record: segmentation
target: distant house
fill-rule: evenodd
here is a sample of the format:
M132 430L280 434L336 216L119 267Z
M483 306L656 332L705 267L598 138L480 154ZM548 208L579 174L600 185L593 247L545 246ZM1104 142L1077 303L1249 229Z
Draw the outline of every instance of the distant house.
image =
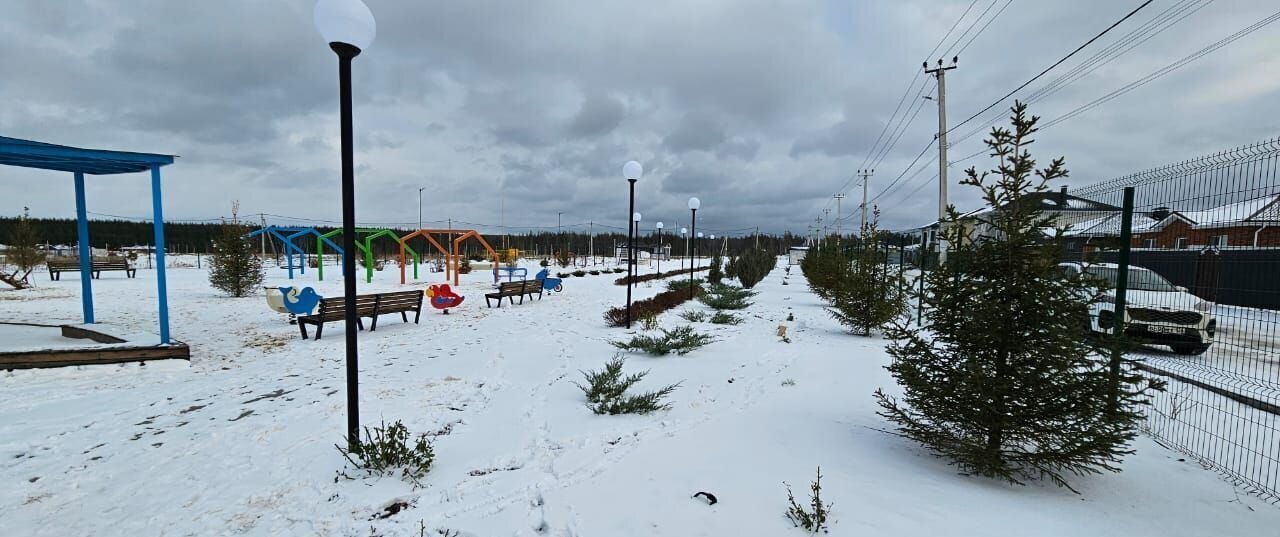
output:
M1045 217L1054 217L1056 227L1079 228L1087 224L1096 223L1120 213L1121 209L1112 205L1069 194L1065 185L1059 191L1039 192L1024 195L1016 203L1022 207L1039 207ZM964 227L967 236L977 239L994 235L989 222L991 214L998 210L1005 210L1009 205L998 208L987 207L964 214L959 217L959 223ZM923 228L926 244L932 244L936 241L937 222Z
M798 265L803 261L810 247L800 246L789 247L788 256L788 265Z
M1149 213L1135 214L1132 226L1132 248L1149 249L1257 248L1280 248L1280 195L1274 194L1194 211L1175 210L1168 207L1159 207ZM1106 237L1117 238L1121 230L1119 213L1075 224L1066 233L1087 250L1093 239Z

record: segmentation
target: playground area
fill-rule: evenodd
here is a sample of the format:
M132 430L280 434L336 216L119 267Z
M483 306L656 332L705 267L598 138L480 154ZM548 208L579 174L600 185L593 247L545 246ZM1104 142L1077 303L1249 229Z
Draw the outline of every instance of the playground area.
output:
M596 416L587 410L575 382L618 352L609 343L628 331L606 327L600 314L622 301L615 274L567 278L562 291L522 305L486 308L482 296L494 290L491 271L464 273L450 290L468 298L446 315L425 305L419 324L388 317L373 331L361 331L360 396L364 424L401 419L413 431L430 433L437 461L422 489L398 479L340 478L346 462L333 446L344 438L345 410L342 323L331 323L323 339L301 339L286 315L269 308L264 293L230 299L209 288L207 271L177 258L167 276L174 337L191 345L191 359L0 372L0 389L9 403L0 408L0 517L29 536L235 533L249 535L417 535L447 528L462 537L498 535L785 535L794 530L782 515L786 495L781 482L807 483L821 464L824 490L838 512L832 535L924 535L919 528L946 528L954 535L1020 534L1033 523L1048 529L1043 535L1266 535L1280 523L1280 512L1146 438L1139 438L1121 473L1079 479L1080 496L1043 482L1019 488L959 475L913 442L885 433L869 393L878 387L893 389L882 341L847 336L797 276L783 286L784 260L757 288L760 292L738 326L702 325L717 341L691 355L656 358L627 353L627 371L651 371L644 385L680 384L669 411L647 416ZM0 293L1 321L38 317L52 324L78 322L78 274L55 281L42 277L31 291ZM154 325L154 271L142 268L136 278L108 277L94 281L99 316L120 324ZM266 286L312 287L320 297L341 297L342 279L269 267ZM358 277L359 294L395 293L445 283L442 272L401 286L396 266L386 266L368 282ZM662 279L637 285L637 301L666 290ZM659 320L664 329L686 324L673 311ZM701 490L720 497L713 507L691 496ZM778 325L789 325L790 344L774 336ZM541 269L536 260L521 261L530 278ZM680 308L708 310L694 301Z

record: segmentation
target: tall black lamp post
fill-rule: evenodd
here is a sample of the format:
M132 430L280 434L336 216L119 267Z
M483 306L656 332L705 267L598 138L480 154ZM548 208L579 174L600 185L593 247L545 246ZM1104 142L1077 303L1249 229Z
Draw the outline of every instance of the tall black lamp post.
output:
M656 272L661 275L660 264L663 250L661 235L664 224L660 221L656 223L657 235L657 254L656 263L657 261Z
M696 212L700 207L700 200L696 197L691 197L688 201L688 207L691 211L691 235L696 235ZM693 254L690 258L691 265L691 269L696 269L696 263L697 243L695 239L693 243ZM691 270L690 275L690 299L694 298L694 288L693 283L696 270Z
M343 248L346 253L342 260L344 279L344 307L347 312L356 312L355 243L354 182L351 75L351 61L371 44L376 34L376 22L368 7L360 0L318 0L314 12L314 22L319 32L338 57L339 73L341 141ZM346 371L348 414L348 443L354 445L359 439L359 429L357 319L355 315L347 315L345 319Z
M631 328L632 281L635 276L635 238L634 225L637 220L635 216L635 183L641 177L643 170L642 165L636 161L628 161L623 167L624 178L628 181L630 189L629 198L628 225L628 274L626 320L626 328Z

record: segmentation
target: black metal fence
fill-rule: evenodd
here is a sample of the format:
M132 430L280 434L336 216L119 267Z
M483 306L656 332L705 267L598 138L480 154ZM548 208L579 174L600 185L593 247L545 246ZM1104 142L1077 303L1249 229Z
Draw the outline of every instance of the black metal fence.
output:
M1126 299L1123 317L1101 305L1094 328L1105 331L1122 325L1125 333L1143 344L1131 357L1145 373L1168 381L1168 390L1155 397L1144 428L1159 442L1217 470L1239 484L1272 501L1280 500L1280 178L1276 175L1280 152L1279 138L1083 187L1071 193L1073 198L1098 203L1086 207L1122 207L1125 188L1133 188L1133 211L1062 211L1060 224L1068 225L1068 260L1085 261L1086 270L1114 274L1121 259L1128 258ZM1122 237L1124 227L1131 228L1130 237Z

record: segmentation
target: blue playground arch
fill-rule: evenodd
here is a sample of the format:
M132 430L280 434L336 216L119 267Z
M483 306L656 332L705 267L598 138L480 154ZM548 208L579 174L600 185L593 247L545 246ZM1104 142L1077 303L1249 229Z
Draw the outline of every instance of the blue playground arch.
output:
M291 281L294 277L294 269L298 268L299 274L305 274L305 251L293 241L295 239L309 235L313 235L328 245L345 258L345 253L342 248L323 235L320 231L313 227L297 227L269 225L245 235L251 237L267 234L281 241L286 249L288 277Z

